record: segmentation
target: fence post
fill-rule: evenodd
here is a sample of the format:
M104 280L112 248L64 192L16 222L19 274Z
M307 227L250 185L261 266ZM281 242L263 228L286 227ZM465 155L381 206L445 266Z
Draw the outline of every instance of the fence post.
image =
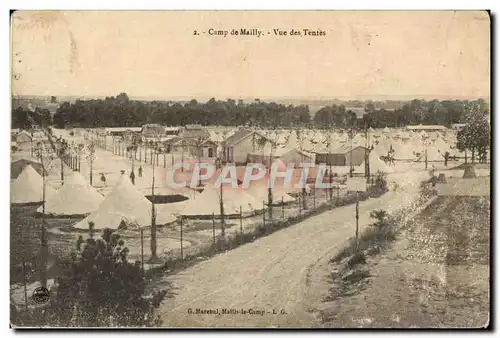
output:
M183 218L181 214L180 221L180 238L181 244L180 242L181 246L181 260L183 260Z
M356 192L356 228L355 232L356 240L356 252L358 252L359 246L359 194L360 193Z
M313 209L317 208L316 207L315 196L315 190L316 190L314 187L313 192Z
M242 208L240 205L240 230L241 234L243 234L242 223Z
M28 306L27 289L26 272L26 268L24 256L23 258L22 256L23 274L24 291L25 305L25 310L28 311Z
M215 215L212 211L212 227L214 242L214 251L215 249Z
M340 205L340 186L338 186L337 189L337 205Z
M282 204L281 202L282 212L282 219L283 223L285 219L284 212L284 198L282 195L282 202L281 200Z
M299 215L300 215L302 210L301 209L301 194L299 193L298 197Z
M140 230L141 240L141 261L142 271L144 274L144 254L143 237L143 229L142 226Z
M265 212L266 214L265 207L265 203L263 200L263 224L265 227Z

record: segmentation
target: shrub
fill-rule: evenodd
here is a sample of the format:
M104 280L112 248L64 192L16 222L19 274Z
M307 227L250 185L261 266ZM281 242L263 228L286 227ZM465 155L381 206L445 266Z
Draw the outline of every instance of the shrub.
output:
M376 191L385 192L389 189L388 188L386 176L387 176L384 172L378 171L377 172L374 176L374 179L372 189Z
M143 326L148 327L157 325L161 323L158 317L154 315L154 309L158 307L166 294L165 290L152 294L146 293L146 284L139 262L132 264L127 261L128 251L119 235L114 233L109 229L104 229L101 239L87 238L84 244L81 240L77 243L77 249L72 252L72 261L66 263L61 277L57 279L55 290L51 290L53 298L45 309L41 310L37 308L30 315L31 319L36 326L102 327L117 326L123 327L132 326Z
M370 212L370 217L376 221L370 225L377 227L377 228L381 228L388 225L388 213L384 210L374 210Z
M355 266L359 264L366 264L366 260L365 255L361 252L356 252L347 262L347 267L351 268L351 269Z

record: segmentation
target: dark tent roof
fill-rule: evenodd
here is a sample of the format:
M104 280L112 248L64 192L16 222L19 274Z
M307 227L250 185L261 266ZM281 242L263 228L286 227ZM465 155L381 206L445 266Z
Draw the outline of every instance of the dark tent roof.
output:
M43 172L42 168L42 164L40 163L25 159L21 159L11 163L11 179L16 179L27 165L31 165L41 176Z

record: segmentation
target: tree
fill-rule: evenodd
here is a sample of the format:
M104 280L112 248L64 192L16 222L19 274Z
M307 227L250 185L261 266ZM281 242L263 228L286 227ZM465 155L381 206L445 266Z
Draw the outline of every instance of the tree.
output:
M300 154L301 152L301 164L304 165L304 161L303 152L304 150L303 145L305 140L304 133L300 132L300 128L296 128L295 131L298 143ZM306 196L307 194L306 183L307 185L307 179L306 177L306 182L303 182L304 184L302 188L302 197L303 195L302 201L303 205L302 206L303 210L307 210L308 209Z
M58 155L61 162L60 168L60 172L61 184L64 184L64 163L68 154L69 150L69 146L66 140L63 139L59 141L58 148Z
M222 173L223 167L227 164L226 151L226 141L228 137L228 131L224 130L222 133L220 148L223 151L219 153L215 161L217 169ZM225 235L225 226L224 207L223 186L221 183L220 187L219 202L220 209L221 225L221 236L224 237Z
M124 242L118 234L114 234L111 229L104 229L101 239L87 238L85 242L81 235L76 244L76 249L72 253L71 261L64 264L62 275L56 279L56 288L45 316L47 323L37 321L36 325L64 326L75 327L109 327L113 326L122 327L149 327L161 324L159 317L154 314L154 309L158 307L166 294L165 290L152 294L146 292L146 281L141 270L139 262L132 264L127 261L129 251Z
M38 142L34 150L35 154L42 166L42 220L40 240L41 240L40 261L41 259L40 277L42 286L47 287L47 262L49 253L48 244L48 237L46 232L45 215L46 191L46 183L47 185L46 174L49 170L49 166L53 163L53 159L52 155L42 142Z
M202 146L206 141L207 139L204 137L198 137L194 140L194 144L196 148L196 153L198 165L199 165L201 161L202 149L203 149ZM200 187L201 185L201 177L200 179L201 173L199 173L198 176L198 181L197 186Z
M471 159L472 163L474 163L476 152L483 163L486 162L486 155L490 145L491 133L491 127L486 115L478 110L473 110L469 112L466 125L459 130L457 134L457 140L456 147L461 151L471 151L472 158ZM467 154L466 156L466 163L467 161Z

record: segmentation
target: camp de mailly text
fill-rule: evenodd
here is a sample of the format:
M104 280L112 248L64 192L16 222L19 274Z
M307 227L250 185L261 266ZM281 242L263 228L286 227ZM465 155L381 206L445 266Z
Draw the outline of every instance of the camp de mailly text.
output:
M284 29L276 28L266 31L261 29L253 28L249 29L245 28L227 30L211 28L206 32L212 36L218 36L227 37L228 35L237 36L252 36L259 37L264 36L266 32L268 35L277 36L326 36L326 31L319 29L311 29L307 28L295 29ZM194 30L194 35L199 35L198 31Z

